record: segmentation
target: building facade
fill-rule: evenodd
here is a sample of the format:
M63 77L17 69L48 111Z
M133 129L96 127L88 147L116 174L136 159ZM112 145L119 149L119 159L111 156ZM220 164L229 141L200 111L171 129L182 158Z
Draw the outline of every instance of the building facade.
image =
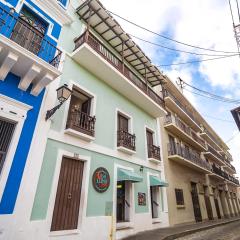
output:
M91 239L119 239L143 231L168 226L168 209L166 191L167 184L165 177L162 158L159 120L165 113L162 96L157 94L152 87L153 83L146 81L145 72L152 80L161 84L162 76L155 68L141 50L118 25L118 32L113 31L111 26L118 23L110 16L98 0L84 2L76 1L69 3L67 11L74 23L62 27L61 34L58 42L64 56L64 63L61 76L48 87L43 106L40 112L36 131L28 157L16 206L14 223L10 223L2 230L4 239ZM46 111L57 105L56 89L65 84L73 91L70 98L47 122L45 118ZM121 54L124 47L124 56ZM104 30L105 34L100 34Z
M169 211L169 220L171 225L187 222L198 222L208 220L233 217L239 215L240 207L237 195L237 190L239 186L239 181L233 176L236 172L235 167L231 165L232 158L228 148L222 140L207 123L180 91L170 80L165 86L165 103L168 114L161 122L161 131L163 138L163 155L166 177L169 183L169 187L167 188Z

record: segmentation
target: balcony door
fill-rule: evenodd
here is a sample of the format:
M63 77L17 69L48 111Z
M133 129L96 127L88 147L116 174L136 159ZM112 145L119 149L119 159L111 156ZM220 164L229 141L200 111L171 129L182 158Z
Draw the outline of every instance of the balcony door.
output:
M12 32L11 39L15 42L17 43L21 46L27 49L36 55L38 55L39 52L41 48L42 42L43 39L47 28L47 25L39 18L35 15L26 9L24 7L23 9L20 13L19 19L17 21Z
M121 114L118 114L118 131L123 131L128 133L129 129L128 125L129 121L129 119Z
M152 146L153 144L153 133L149 130L147 128L146 132L147 138L147 144L148 146Z
M173 136L169 135L169 141L170 151L171 155L177 154L176 153L176 148L175 141Z

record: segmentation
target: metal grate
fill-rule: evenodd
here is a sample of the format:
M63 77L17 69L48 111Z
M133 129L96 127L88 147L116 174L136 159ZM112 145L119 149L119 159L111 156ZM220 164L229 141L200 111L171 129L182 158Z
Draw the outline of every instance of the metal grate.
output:
M9 146L12 138L15 127L15 123L10 122L6 120L0 119L0 173L1 173L4 163Z

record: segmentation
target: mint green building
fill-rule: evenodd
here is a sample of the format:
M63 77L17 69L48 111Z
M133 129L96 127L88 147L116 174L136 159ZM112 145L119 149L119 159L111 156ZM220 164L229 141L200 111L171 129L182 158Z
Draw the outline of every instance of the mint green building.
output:
M161 142L159 118L165 115L164 104L161 94L161 85L164 78L158 70L141 50L122 29L120 25L113 19L99 1L95 0L82 2L75 0L68 4L68 13L73 22L62 28L59 44L65 56L61 66L63 73L60 78L50 85L46 92L36 131L24 176L24 183L19 198L24 198L22 209L29 209L23 212L19 211L20 216L16 221L18 226L14 239L75 239L92 240L119 239L141 231L168 226L168 209L166 195L166 185L161 148ZM45 121L45 112L58 104L55 90L66 83L72 91L71 96L49 120Z

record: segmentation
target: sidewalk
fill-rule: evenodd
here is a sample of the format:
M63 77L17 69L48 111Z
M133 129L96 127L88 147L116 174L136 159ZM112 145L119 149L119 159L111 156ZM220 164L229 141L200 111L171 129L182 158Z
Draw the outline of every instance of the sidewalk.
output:
M188 224L183 224L171 227L166 228L162 228L150 231L143 232L139 233L138 234L124 239L125 240L172 240L177 238L180 237L203 230L205 230L218 226L224 225L232 222L239 221L240 221L240 217L235 217L228 219L216 220L198 223Z

